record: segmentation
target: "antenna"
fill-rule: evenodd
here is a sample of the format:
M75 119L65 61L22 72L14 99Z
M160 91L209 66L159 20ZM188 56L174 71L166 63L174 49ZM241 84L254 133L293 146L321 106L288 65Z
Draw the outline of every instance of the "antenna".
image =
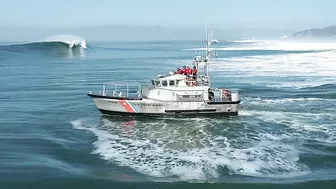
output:
M199 48L199 54L202 58L203 55L203 52L201 48L200 50ZM203 42L202 44L202 40L201 38L201 47L202 49Z
M205 32L206 36L206 40L208 37L208 32L207 34L208 30L208 23L207 22L208 18L208 14L206 11L206 21L205 26L206 34Z
M209 54L211 52L210 49L211 41L210 41L211 39L209 35L208 37L208 14L206 11L206 27L205 25L206 31L206 47L205 58L206 72L208 83L210 84L209 68L210 57ZM212 33L209 34L212 35Z

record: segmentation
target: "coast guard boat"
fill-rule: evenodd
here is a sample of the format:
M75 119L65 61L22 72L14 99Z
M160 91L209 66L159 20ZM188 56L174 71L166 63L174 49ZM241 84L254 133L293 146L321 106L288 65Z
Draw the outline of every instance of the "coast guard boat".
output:
M219 42L212 39L211 32L207 37L205 58L196 54L193 60L193 64L198 71L196 77L174 73L173 71L166 75L159 75L151 80L151 85L145 86L126 84L104 83L101 90L97 93L89 92L88 96L90 96L101 113L106 114L126 113L127 114L149 114L154 115L177 114L189 114L206 115L213 114L231 116L238 116L239 105L240 103L239 93L226 89L212 88L210 84L210 77L208 69L210 61L211 51L210 47L212 42Z

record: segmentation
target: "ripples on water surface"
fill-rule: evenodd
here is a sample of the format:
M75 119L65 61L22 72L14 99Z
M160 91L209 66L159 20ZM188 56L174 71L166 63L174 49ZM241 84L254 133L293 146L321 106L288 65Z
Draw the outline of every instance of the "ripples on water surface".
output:
M84 188L95 182L103 184L107 182L123 184L146 180L144 188L161 186L156 182L173 182L182 181L202 183L211 182L225 184L241 182L247 184L258 183L281 182L294 183L307 182L307 186L315 186L308 181L317 180L334 180L336 176L336 66L335 62L336 50L334 43L314 43L267 41L224 41L215 45L219 58L214 59L211 65L212 83L218 87L234 88L240 91L242 103L239 117L217 118L150 117L104 116L99 113L90 98L85 95L88 91L100 89L102 83L108 81L123 81L149 83L151 77L191 63L198 42L150 42L102 43L86 42L86 49L80 47L82 41L78 41L72 49L68 48L67 44L54 42L17 45L3 44L0 48L0 97L2 101L0 109L2 113L0 138L1 162L0 166L1 182L6 183L15 181L44 183L40 179L49 179L62 180L81 179ZM329 187L328 183L323 183L319 186ZM187 186L181 183L180 188Z

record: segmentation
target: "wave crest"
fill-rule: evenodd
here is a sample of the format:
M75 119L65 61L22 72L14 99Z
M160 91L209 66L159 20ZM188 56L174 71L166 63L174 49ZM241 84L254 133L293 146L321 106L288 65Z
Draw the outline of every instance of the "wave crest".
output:
M59 56L64 56L62 55L69 56L78 55L83 56L84 51L87 47L86 41L82 38L77 36L71 35L54 35L56 36L51 36L46 38L42 40L31 42L19 44L13 44L0 46L0 52L5 51L13 53L36 52L36 53L53 54Z
M67 44L71 48L77 46L79 46L83 48L87 48L86 43L86 41L82 38L77 36L71 35L56 35L54 36L50 36L40 42L58 42Z

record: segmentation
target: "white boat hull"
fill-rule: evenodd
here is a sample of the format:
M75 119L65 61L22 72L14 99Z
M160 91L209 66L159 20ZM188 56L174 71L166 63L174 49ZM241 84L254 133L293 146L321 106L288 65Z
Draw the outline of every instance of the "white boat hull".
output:
M161 114L218 114L232 116L237 116L238 114L239 105L240 101L216 102L205 101L183 102L168 102L160 101L145 99L136 99L120 98L104 96L88 94L93 100L99 111L105 114L125 113L130 114L154 114L152 115Z

